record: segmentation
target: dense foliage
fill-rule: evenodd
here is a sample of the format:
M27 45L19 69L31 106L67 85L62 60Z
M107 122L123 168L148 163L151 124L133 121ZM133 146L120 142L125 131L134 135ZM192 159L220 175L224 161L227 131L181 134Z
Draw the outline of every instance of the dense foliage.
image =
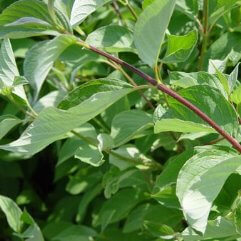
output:
M43 0L0 0L0 36L1 40L0 61L0 241L151 241L174 240L192 241L197 240L241 240L241 129L241 85L239 71L239 62L241 58L241 1L236 0Z

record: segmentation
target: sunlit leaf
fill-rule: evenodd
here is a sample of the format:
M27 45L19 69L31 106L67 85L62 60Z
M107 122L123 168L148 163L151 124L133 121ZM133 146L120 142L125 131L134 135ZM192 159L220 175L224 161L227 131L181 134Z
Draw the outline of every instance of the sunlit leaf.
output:
M134 37L134 41L139 55L142 60L151 67L154 67L158 60L161 48L170 19L172 15L176 0L164 0L160 2L159 0L155 0L152 4L148 5L139 17L137 22L135 26Z

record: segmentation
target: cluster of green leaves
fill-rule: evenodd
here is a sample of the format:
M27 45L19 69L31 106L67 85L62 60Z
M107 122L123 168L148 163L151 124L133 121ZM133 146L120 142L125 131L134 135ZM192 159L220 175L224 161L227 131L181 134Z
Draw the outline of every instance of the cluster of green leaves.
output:
M1 40L0 63L0 240L29 241L114 241L213 240L241 240L241 156L228 142L198 116L173 98L162 93L131 72L121 66L89 49L90 45L124 60L155 78L159 82L169 86L205 113L232 137L241 143L241 85L239 71L239 62L241 58L241 1L237 0L64 0L0 0L0 36Z

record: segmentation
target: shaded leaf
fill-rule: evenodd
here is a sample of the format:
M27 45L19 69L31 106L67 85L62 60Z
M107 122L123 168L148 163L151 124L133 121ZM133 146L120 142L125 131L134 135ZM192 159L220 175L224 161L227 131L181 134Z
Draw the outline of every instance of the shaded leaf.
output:
M142 193L132 188L128 188L120 191L110 199L105 202L102 207L98 216L96 223L97 226L101 225L103 231L108 225L114 223L126 217L131 209L137 205L142 199L143 201L143 197Z
M115 116L115 117L112 122L111 131L111 136L114 140L115 146L119 146L138 136L141 136L143 133L143 131L153 126L152 117L146 113L142 111L138 110L129 110L131 111L126 111L122 112Z
M208 221L207 228L203 236L198 234L192 229L190 227L185 229L182 233L182 237L184 238L184 241L194 241L205 240L216 239L220 239L228 237L236 236L237 234L234 224L230 221L220 216L217 219Z
M164 224L167 225L174 226L174 227L180 222L182 218L182 214L181 211L177 211L166 207L161 205L144 204L139 206L132 211L128 217L124 227L124 232L127 233L135 231L141 229L145 225L148 223L155 224L160 226Z
M86 214L87 208L89 204L96 196L100 194L103 188L102 189L102 185L96 185L96 186L85 193L82 198L80 204L79 202L79 206L76 219L78 221L76 222L81 222L84 217L85 212Z
M16 117L15 116L7 115L2 115L4 116L0 116L0 139L4 137L9 131L17 125L21 123L22 121Z
M46 237L50 240L67 241L89 241L91 237L92 238L96 236L96 232L92 229L85 226L79 225L74 225L71 223L60 221L58 222L52 222L48 223L44 229L44 233Z
M176 193L176 182L178 174L180 170L184 164L193 154L193 150L187 150L180 154L173 157L168 160L167 164L161 174L158 176L152 191L152 198L156 199L159 203L167 207L175 208L176 209L180 209L180 205L177 198Z
M215 10L211 15L208 20L209 20L210 25L214 25L217 21L219 18L223 16L234 8L240 6L241 6L241 1L235 0L217 0L217 6Z
M167 164L162 172L157 178L153 191L154 195L161 189L159 188L165 187L165 186L176 182L178 175L179 172L182 167L185 163L193 154L193 150L188 150L180 154L175 156L169 159Z
M241 56L241 47L239 43L241 35L241 33L235 32L229 32L220 36L220 38L213 43L210 47L205 57L206 65L208 65L208 60L211 59L216 59L223 60L227 59L231 61L234 65L240 60Z

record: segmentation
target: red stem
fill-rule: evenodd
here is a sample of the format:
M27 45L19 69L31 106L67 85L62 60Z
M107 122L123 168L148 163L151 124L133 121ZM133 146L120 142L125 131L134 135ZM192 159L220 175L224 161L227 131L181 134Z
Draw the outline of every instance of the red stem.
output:
M124 61L107 53L92 46L88 46L89 49L98 54L105 57L118 64L126 68L135 73L160 90L168 95L172 97L194 112L202 119L206 122L225 138L228 142L230 142L235 149L241 153L241 146L237 140L235 139L225 131L216 123L208 116L198 108L190 102L171 89L167 87L163 84L159 84L155 79L138 69Z

